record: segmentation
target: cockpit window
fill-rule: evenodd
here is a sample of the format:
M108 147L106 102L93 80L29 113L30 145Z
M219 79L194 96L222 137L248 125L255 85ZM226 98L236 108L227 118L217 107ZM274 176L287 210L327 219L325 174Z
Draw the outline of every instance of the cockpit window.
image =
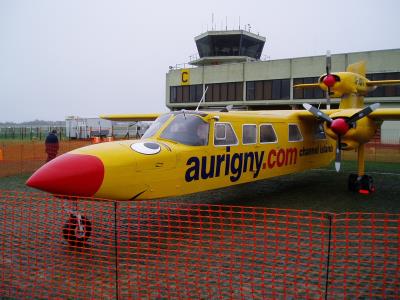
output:
M153 136L163 125L166 121L170 118L171 114L164 114L157 118L152 124L146 131L142 137L142 139L148 138Z
M208 144L209 128L209 124L197 116L188 114L178 114L164 130L159 137L166 139L187 145L194 146L203 146Z

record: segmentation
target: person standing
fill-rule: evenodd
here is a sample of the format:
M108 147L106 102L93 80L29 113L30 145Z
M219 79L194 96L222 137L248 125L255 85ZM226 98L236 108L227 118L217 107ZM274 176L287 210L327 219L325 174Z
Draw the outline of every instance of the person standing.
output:
M52 130L48 135L46 138L45 143L45 151L47 154L47 158L46 162L48 162L55 158L57 155L59 148L59 141L57 136L57 132L56 130Z

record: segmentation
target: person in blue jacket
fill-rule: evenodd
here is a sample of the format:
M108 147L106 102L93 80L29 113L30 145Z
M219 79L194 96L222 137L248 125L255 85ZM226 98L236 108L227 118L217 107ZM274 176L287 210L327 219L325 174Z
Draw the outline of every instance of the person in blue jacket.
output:
M45 151L47 154L47 158L46 162L48 162L55 158L57 155L59 148L59 141L57 136L57 132L56 130L52 130L48 135L46 138L45 143Z

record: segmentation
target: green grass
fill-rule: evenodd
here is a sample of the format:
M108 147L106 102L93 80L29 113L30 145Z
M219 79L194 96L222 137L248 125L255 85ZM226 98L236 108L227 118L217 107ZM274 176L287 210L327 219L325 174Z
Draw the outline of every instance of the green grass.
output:
M300 173L230 187L196 194L164 199L170 201L180 201L194 203L203 203L246 206L254 206L274 208L296 209L333 212L375 212L400 213L400 183L400 163L390 163L368 162L366 170L374 179L377 191L369 195L363 195L347 191L347 180L349 173L356 173L357 163L353 161L344 161L340 173L335 173L333 165L326 169L312 170ZM24 192L35 191L24 184L30 174L0 178L0 189L13 190Z

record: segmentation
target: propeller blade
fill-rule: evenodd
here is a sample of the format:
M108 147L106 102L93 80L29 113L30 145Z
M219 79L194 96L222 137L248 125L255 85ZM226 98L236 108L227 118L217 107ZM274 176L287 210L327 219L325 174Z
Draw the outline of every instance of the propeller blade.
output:
M328 75L330 74L331 66L331 55L329 50L327 50L326 57L326 74ZM326 99L327 99L326 108L329 109L330 109L330 88L331 87L327 86Z
M360 111L352 115L347 121L347 123L352 123L366 116L375 110L380 106L380 103L375 103L366 107Z
M326 72L328 76L330 74L331 66L331 54L329 50L327 50L326 57Z
M330 101L331 103L330 94L330 87L328 87L326 94L327 101L326 106L327 109L330 110Z
M229 112L231 109L232 111L233 105L227 105L227 106L221 109L220 112Z
M336 148L335 166L336 171L338 172L340 171L341 163L341 138L339 134L338 136Z
M307 103L304 103L303 106L304 108L318 118L322 119L330 124L331 124L333 120L327 115L318 109L311 105Z

